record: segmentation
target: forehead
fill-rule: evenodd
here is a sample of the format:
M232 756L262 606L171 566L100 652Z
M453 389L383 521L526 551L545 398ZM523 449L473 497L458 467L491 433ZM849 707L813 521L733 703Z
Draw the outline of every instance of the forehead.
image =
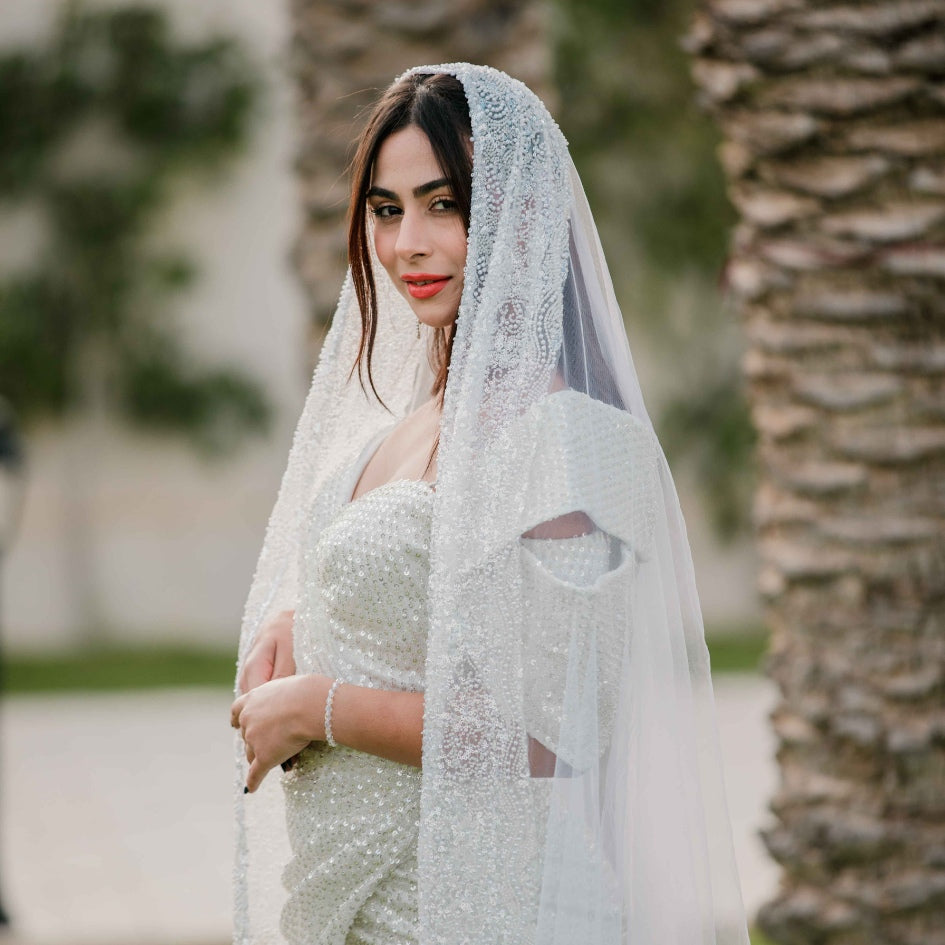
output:
M429 140L424 132L415 126L409 126L390 135L379 148L372 173L372 184L394 191L407 190L444 176L436 158Z

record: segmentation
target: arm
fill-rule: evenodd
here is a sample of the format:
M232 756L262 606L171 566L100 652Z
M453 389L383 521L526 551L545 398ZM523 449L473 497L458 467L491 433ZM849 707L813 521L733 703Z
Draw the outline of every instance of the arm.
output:
M332 723L333 736L339 744L401 763L421 767L424 693L383 690L343 684L336 691L333 702ZM324 738L324 698L319 723L320 739ZM325 694L332 681L326 677Z
M231 726L241 729L250 766L246 787L254 792L270 769L296 754L312 741L325 741L324 718L327 694L333 680L327 676L313 674L271 680L236 699L231 708ZM383 690L343 684L335 692L332 717L333 736L339 744L395 761L420 767L421 759L424 693Z

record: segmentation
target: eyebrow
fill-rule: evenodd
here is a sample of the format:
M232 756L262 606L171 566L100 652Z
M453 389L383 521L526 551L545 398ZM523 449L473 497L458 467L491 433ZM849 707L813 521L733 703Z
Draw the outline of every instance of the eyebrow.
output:
M420 198L444 186L449 186L449 182L447 178L440 178L421 185L413 189L412 193L415 198ZM373 185L367 192L367 197L379 197L394 200L398 199L397 195L393 192Z

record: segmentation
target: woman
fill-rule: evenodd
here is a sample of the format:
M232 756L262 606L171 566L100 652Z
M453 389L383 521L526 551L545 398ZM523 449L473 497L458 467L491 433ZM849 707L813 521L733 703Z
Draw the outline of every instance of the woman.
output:
M354 162L349 247L351 270L308 397L247 606L232 723L238 729L237 942L641 944L645 945L744 945L747 941L723 794L705 646L686 537L672 480L647 416L593 221L561 133L538 99L518 82L490 68L456 64L412 70L388 88L369 121ZM266 773L282 762L289 770L279 779Z

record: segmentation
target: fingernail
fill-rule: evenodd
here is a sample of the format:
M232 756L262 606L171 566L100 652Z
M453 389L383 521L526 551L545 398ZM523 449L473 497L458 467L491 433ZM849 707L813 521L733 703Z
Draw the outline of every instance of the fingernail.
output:
M244 786L244 794L245 794L249 793L249 789L248 786Z

